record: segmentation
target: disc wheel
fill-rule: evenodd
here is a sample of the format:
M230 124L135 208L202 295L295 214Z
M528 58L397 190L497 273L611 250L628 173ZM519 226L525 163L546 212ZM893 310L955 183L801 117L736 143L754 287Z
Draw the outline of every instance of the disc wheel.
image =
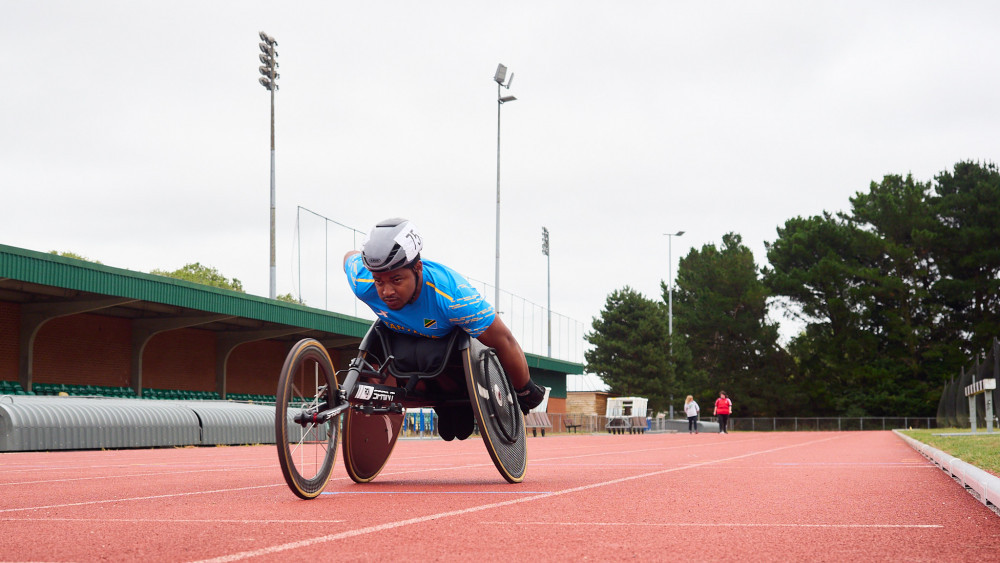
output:
M352 409L345 413L343 429L343 460L349 476L355 483L369 483L382 471L390 456L400 434L404 418L404 414L379 414L367 415Z
M522 481L526 470L526 436L523 416L512 387L492 350L487 348L474 338L465 352L467 385L475 417L487 449L497 469L509 483L518 483Z
M331 360L325 348L317 340L305 339L298 342L288 353L280 374L276 398L275 423L277 449L280 466L285 480L292 492L303 499L312 499L320 494L329 480L336 457L339 429L340 415L324 423L310 422L296 423L295 416L305 415L305 419L327 408L328 398L337 396L338 386Z

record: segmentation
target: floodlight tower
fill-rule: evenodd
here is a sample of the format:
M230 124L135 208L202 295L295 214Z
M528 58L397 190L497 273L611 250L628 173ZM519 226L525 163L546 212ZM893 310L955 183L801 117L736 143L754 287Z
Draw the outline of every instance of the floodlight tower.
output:
M664 236L668 236L668 334L671 339L670 347L672 353L672 290L673 286L672 275L672 238L682 236L686 231L679 231L675 233L664 233Z
M508 81L507 76L507 68L504 64L499 64L495 73L494 80L498 86L497 100L498 104L497 149L497 178L496 201L496 252L495 275L495 297L494 306L499 314L500 288L500 114L500 108L504 103L516 100L513 95L501 96L501 87L509 89L514 76L512 72Z
M259 67L259 71L262 76L259 80L260 84L270 92L271 115L270 120L270 246L269 297L273 300L276 296L276 268L275 227L276 200L275 193L275 122L274 118L275 100L275 93L279 88L276 81L281 76L277 72L278 64L276 60L278 54L275 48L278 44L276 40L261 30L259 36L261 40L259 47L261 52L259 58L263 65Z
M551 273L550 264L549 241L549 233L546 227L543 226L542 231L542 253L547 257L547 294L548 342L548 356L552 357L551 342Z

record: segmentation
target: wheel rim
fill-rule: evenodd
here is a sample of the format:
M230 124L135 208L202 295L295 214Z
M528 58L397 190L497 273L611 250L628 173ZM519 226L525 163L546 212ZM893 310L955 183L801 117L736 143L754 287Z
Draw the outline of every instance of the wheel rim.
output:
M283 473L289 486L295 494L303 498L313 498L319 494L329 479L335 459L339 430L339 416L325 423L299 424L293 419L301 413L316 413L326 404L328 393L337 391L337 383L328 357L319 344L314 341L296 347L290 353L281 377L276 415L280 442L278 451Z

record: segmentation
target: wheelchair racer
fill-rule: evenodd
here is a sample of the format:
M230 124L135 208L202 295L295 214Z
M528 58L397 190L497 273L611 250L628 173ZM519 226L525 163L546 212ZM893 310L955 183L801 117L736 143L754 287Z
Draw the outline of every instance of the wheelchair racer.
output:
M521 411L526 414L544 400L544 389L532 381L524 354L519 344L490 304L458 273L442 264L421 259L422 238L415 226L405 219L395 218L380 222L372 228L360 251L352 250L345 255L343 265L350 285L356 296L372 309L386 327L397 332L436 338L445 337L455 326L459 327L483 344L496 350L497 356L516 393ZM471 405L457 407L437 407L439 422L439 435L446 440L467 438L473 432L474 420Z

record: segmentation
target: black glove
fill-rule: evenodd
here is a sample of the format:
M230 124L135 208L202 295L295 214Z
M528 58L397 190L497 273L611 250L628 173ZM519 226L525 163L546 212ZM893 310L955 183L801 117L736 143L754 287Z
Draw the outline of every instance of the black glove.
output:
M532 409L538 406L544 400L545 394L545 388L537 385L533 381L529 380L528 384L523 388L516 391L518 401L520 408L525 416Z

